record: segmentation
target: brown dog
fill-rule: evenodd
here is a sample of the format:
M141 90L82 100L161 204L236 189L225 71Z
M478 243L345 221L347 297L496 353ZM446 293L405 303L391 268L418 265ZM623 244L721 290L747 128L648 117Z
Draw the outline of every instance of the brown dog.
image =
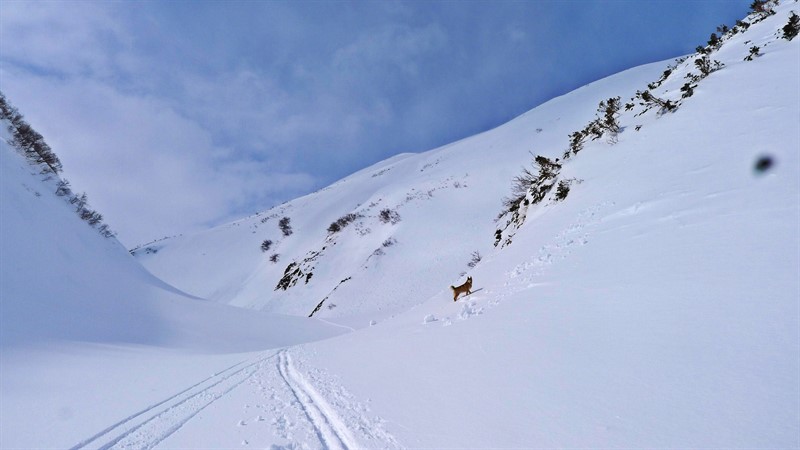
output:
M454 286L450 286L454 293L454 302L456 301L459 294L464 292L468 295L471 294L472 280L471 276L467 278L465 283L461 285L456 287Z

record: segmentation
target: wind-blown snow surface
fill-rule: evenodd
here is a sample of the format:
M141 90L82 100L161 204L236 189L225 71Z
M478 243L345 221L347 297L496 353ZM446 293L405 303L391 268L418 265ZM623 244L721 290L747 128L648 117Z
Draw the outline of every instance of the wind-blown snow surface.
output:
M270 211L208 232L157 242L136 252L149 269L179 288L204 298L254 309L307 315L327 297L315 316L360 329L332 339L253 354L194 355L173 347L72 348L57 359L52 354L56 345L3 362L3 446L106 448L358 448L438 447L793 448L800 446L800 141L800 42L776 37L796 3L785 2L774 15L731 38L711 56L726 66L704 78L674 114L627 112L619 116L624 129L615 145L595 140L563 165L561 178L577 178L566 200L532 206L510 245L498 250L493 244L500 198L508 193L510 180L530 158L528 151L556 158L567 148L566 136L592 120L598 101L619 95L625 101L660 76L667 63L642 66L597 82L541 106L502 127L421 155L402 155L358 173L326 189ZM296 260L305 275L286 291L273 291L288 264ZM454 304L448 285L462 282L462 270L475 278L474 293ZM685 66L652 93L663 98L679 98ZM106 400L92 390L126 385L114 408L80 409ZM328 238L327 225L350 211L365 216ZM401 222L384 224L376 217L383 207L398 211ZM46 369L74 367L85 380L73 380L73 373L41 376ZM276 221L290 216L294 234L282 238ZM765 154L775 163L765 172L754 171L754 163ZM473 270L466 265L475 249L484 257ZM762 56L744 62L752 45L760 45ZM7 272L4 193L3 274ZM264 238L275 241L269 253L258 250ZM277 265L267 258L279 253Z

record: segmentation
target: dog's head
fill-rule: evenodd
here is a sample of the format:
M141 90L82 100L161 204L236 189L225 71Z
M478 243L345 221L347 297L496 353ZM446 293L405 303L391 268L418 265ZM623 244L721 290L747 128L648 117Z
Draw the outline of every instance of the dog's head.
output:
M472 276L468 277L466 282L468 285L472 285L472 277L470 277Z

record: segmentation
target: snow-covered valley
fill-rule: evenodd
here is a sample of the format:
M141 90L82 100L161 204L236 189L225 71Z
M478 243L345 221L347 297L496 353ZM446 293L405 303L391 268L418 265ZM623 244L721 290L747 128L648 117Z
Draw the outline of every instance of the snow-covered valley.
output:
M2 141L0 284L0 448L800 448L800 41L781 38L781 29L798 3L783 2L772 15L724 38L707 56L722 66L691 84L700 55L633 68L552 100L495 129L425 153L400 155L358 172L322 190L236 222L197 234L159 240L131 252L87 226L9 145ZM536 154L561 162L557 180L572 180L566 198L558 201L556 189L516 210L523 219L511 224L511 211L499 217L513 180ZM581 151L565 158L570 135L597 117L598 102L618 96L632 107L619 110L619 134L586 141ZM453 302L450 286L459 284L473 277L472 293ZM678 105L674 110L648 106L637 90ZM761 47L758 57L746 60L753 46Z

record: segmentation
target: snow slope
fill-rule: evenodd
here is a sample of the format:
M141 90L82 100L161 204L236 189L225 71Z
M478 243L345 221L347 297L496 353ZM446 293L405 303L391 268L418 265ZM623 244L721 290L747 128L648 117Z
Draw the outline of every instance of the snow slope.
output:
M4 139L0 143L0 204L0 385L1 405L0 448L64 448L106 425L108 419L129 414L129 408L147 405L183 384L186 377L199 379L215 367L226 367L245 358L235 353L273 348L337 335L347 329L318 321L242 310L192 297L153 277L126 252L116 239L105 239L75 215L68 203L54 195L55 180L45 181ZM195 353L208 354L200 359ZM129 388L120 392L121 385Z
M68 203L55 196L52 183L42 183L22 158L3 141L0 153L3 168L2 199L2 297L3 313L0 317L0 344L5 349L52 341L69 341L134 344L210 350L241 351L265 348L265 344L284 345L291 343L277 327L291 327L301 334L303 329L313 337L319 321L302 321L295 318L261 315L211 303L183 293L152 276L131 258L116 239L104 239L71 211Z
M195 296L238 306L307 317L323 299L327 299L315 317L337 318L358 327L368 323L368 318L355 323L346 318L356 316L380 319L414 305L459 281L475 250L484 256L492 251L496 217L501 209L501 199L508 194L512 178L531 162L531 151L559 157L566 147L566 135L594 117L597 102L609 93L628 95L662 73L665 63L655 63L626 71L550 101L496 129L420 154L403 154L362 170L320 191L242 220L197 234L161 240L135 250L136 257L157 276ZM307 283L304 274L294 286L284 291L275 289L290 263L298 263L303 273L313 275ZM329 225L349 212L364 216L332 236L326 231ZM387 207L401 216L396 224L382 222L378 214ZM290 217L293 234L284 238L276 223L283 217ZM274 242L269 252L262 252L259 247L265 238ZM277 264L269 261L272 254L280 255Z
M286 340L305 344L278 348L267 336L256 354L224 353L219 341L195 343L171 312L157 315L177 337L121 338L110 331L93 331L91 344L74 344L75 332L65 325L64 337L29 348L18 343L34 340L19 330L2 356L2 447L171 448L795 448L800 447L800 104L800 40L786 41L778 34L796 3L783 1L775 14L730 37L710 55L725 66L703 78L675 112L661 114L638 105L621 113L618 143L595 140L563 164L560 179L577 179L564 202L555 202L552 191L542 203L527 207L525 222L512 230L497 216L512 179L534 154L561 158L569 135L593 119L599 101L620 95L625 103L663 73L666 62L631 69L555 99L494 130L418 155L401 155L350 176L328 188L252 217L204 233L159 241L136 251L137 257L157 276L198 297L248 308L243 312L268 322L263 310L305 316L327 297L313 320L283 316L274 320ZM20 212L15 239L6 239L7 202L28 195L3 160L3 318L6 300L7 249L28 237L22 219L40 218L36 212ZM146 304L160 304L151 292L221 312L198 320L198 327L231 309L187 296L131 269L148 290ZM679 101L687 72L695 71L692 58L673 66L672 75L651 91L656 97ZM304 276L286 291L274 291L287 266L296 260ZM475 278L474 293L454 303L448 285L461 282L467 274ZM325 232L329 224L350 211L364 215L333 236ZM306 343L333 331L321 319L351 327L352 333ZM496 229L515 232L511 245L493 247ZM83 265L85 246L76 244L61 253ZM380 222L378 212L385 207L400 213L396 224ZM290 216L294 234L282 236L276 222ZM55 246L56 229L47 229L45 250ZM466 267L473 250L484 256L474 268ZM744 61L753 44L761 47L761 57ZM773 165L756 171L756 162L767 154ZM258 250L264 238L275 241L269 253ZM303 323L315 324L306 336L294 331ZM20 299L32 298L19 286ZM62 258L56 273L70 264Z

